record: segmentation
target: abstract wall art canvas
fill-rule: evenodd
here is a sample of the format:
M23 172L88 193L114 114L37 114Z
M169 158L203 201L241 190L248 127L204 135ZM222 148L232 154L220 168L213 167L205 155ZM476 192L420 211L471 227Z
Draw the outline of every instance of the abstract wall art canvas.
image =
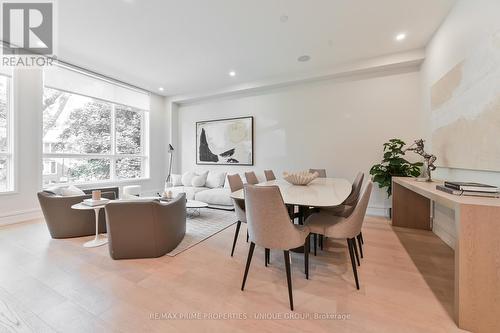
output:
M253 117L246 117L205 121L196 123L196 164L202 164L229 165L253 165Z
M496 171L500 171L500 32L496 32L479 42L475 49L466 58L447 73L431 87L432 152L437 156L437 165L444 167Z

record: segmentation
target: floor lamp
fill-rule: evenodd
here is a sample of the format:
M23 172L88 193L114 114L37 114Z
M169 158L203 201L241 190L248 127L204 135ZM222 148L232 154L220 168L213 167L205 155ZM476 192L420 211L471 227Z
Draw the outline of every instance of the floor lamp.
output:
M168 152L170 155L169 171L168 174L166 181L165 187L168 188L172 187L171 177L172 165L174 148L173 147L170 143L169 145Z

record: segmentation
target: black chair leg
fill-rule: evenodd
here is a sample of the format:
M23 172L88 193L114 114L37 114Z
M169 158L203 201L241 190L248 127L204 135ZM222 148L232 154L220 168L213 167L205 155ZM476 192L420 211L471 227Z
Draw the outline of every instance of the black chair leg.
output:
M249 238L249 234L247 229L246 237L246 241L248 244Z
M350 257L356 284L356 287L359 291L359 284L357 270L356 264L354 256L353 246L355 246L352 241L351 239L347 239L348 246Z
M361 241L361 242L364 246L364 241L363 236L361 231L359 234Z
M361 237L359 234L357 237L358 245L359 245L360 255L362 259L363 257L363 251Z
M292 285L291 275L290 264L290 260L289 251L284 251L284 258L286 270L287 280L288 289L289 295L290 308L293 312L294 308L293 304Z
M307 235L304 247L304 257L305 271L306 279L310 278L309 277L309 255L310 243L310 239Z
M267 267L268 264L270 264L270 249L266 248L265 251L265 266Z
M322 251L323 249L323 245L324 237L323 235L319 235L319 246Z
M255 246L255 243L251 242L250 245L247 260L244 276L241 289L243 292L245 285L246 281L250 265L254 250Z
M354 237L353 239L352 237L351 242L353 245L353 250L354 250L357 263L358 266L360 266L360 261L358 253L357 245Z
M319 235L315 234L314 235L314 256L318 255L317 254L317 236Z
M241 221L237 221L237 224L234 237L231 253L231 257L232 257L234 253L235 247L237 240L241 224Z

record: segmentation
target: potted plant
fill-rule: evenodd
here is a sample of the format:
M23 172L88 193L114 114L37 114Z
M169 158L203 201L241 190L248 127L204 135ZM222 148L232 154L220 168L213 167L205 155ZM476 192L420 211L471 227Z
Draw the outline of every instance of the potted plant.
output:
M406 145L405 142L399 139L392 139L382 145L384 153L382 163L373 165L370 171L373 181L378 184L379 188L385 188L389 198L392 193L392 176L413 177L418 177L421 172L422 162L412 163L402 157L406 154L402 148Z

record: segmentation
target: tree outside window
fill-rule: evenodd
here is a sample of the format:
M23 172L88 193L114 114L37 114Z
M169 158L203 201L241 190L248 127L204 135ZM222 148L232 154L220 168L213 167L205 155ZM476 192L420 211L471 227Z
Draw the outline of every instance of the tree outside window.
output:
M135 179L144 177L144 166L146 159L143 142L145 111L130 107L45 87L44 92L43 131L44 161L55 161L57 173L44 175L44 184L59 183L78 183L108 180Z

